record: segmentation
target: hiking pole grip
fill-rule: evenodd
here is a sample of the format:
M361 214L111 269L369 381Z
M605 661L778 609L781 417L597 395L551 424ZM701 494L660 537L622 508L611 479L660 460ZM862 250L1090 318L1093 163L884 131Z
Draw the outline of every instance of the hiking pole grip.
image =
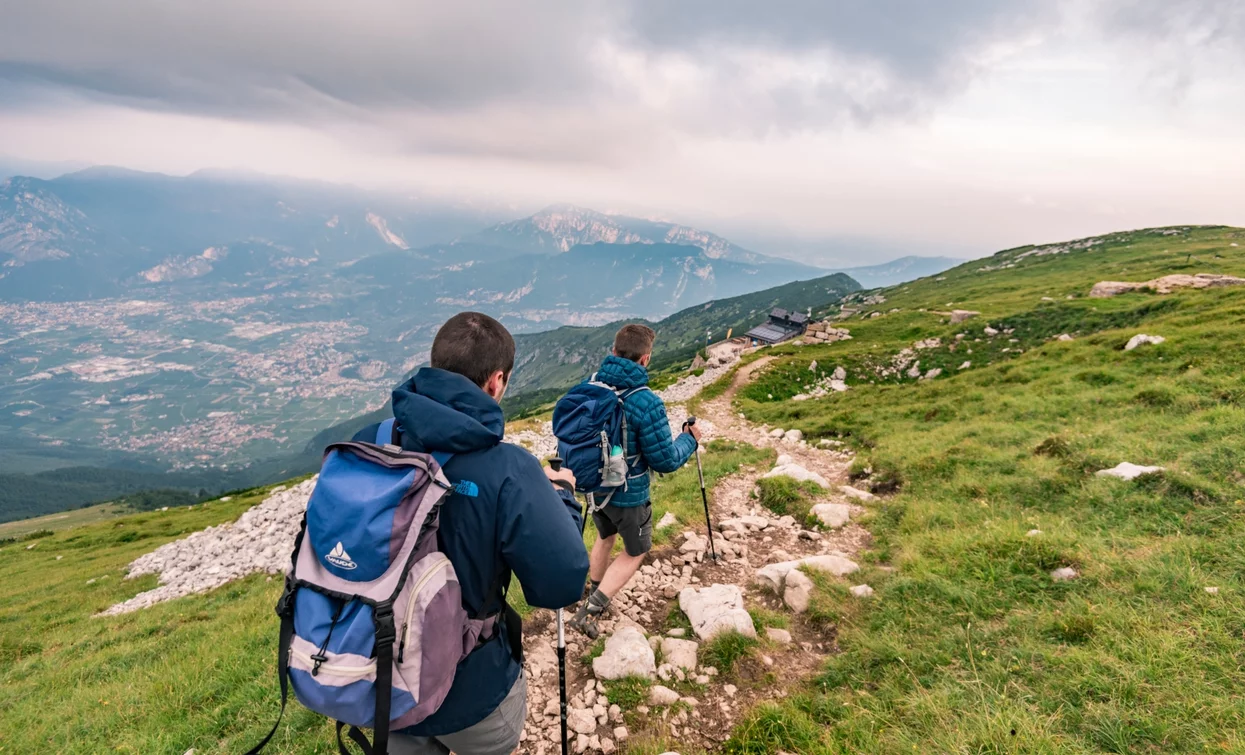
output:
M551 469L555 472L560 472L563 464L563 459L557 455L547 458Z

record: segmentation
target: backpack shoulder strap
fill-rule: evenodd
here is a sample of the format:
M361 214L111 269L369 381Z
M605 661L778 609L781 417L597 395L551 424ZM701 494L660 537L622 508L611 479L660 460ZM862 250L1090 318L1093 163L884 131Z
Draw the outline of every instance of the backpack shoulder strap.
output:
M390 418L381 422L377 429L375 444L381 446L393 444L396 418Z
M619 399L624 402L633 395L646 391L651 391L650 386L644 385L635 388L623 391L619 391L618 394Z

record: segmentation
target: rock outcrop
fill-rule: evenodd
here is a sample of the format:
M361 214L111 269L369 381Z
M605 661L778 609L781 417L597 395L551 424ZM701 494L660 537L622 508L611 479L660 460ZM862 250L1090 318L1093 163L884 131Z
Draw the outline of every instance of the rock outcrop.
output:
M1189 288L1200 289L1241 285L1245 285L1245 278L1216 274L1200 274L1192 275L1176 274L1141 282L1101 281L1092 287L1089 296L1093 298L1107 298L1137 290L1151 290L1160 294L1168 294L1179 288Z

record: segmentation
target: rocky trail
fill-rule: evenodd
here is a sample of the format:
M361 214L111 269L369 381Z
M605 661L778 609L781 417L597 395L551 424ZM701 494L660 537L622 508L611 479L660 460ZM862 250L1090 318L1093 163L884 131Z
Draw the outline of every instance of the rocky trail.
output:
M739 368L730 388L721 396L703 404L698 422L707 435L774 449L779 455L773 469L746 467L714 484L710 498L716 561L711 557L704 520L681 522L669 513L655 526L685 528L667 545L655 550L640 571L612 603L600 626L604 647L568 629L566 633L571 750L576 753L613 753L635 739L712 752L728 737L732 727L756 702L785 696L794 683L812 673L836 647L834 626L805 620L813 586L805 571L816 568L844 578L857 570L856 557L869 543L869 533L853 521L871 495L845 485L852 454L830 441L811 446L796 431L754 426L731 408L735 393L770 362L765 358ZM104 612L122 613L190 593L206 591L253 572L280 573L288 564L289 550L315 479L275 492L237 520L165 545L131 563L129 576L158 573L160 585ZM525 666L529 679L528 719L519 753L550 755L560 750L559 690L554 612L537 609L525 619ZM816 482L828 492L811 510L819 522L816 528L764 509L754 495L758 478L777 474ZM682 404L734 365L729 360L663 390L675 430L687 416ZM715 637L733 630L760 641L729 670L716 668L706 652ZM551 455L554 445L547 426L510 437L541 457ZM758 635L749 608L785 615L787 628L768 627ZM854 594L866 600L872 589L852 583Z
M678 545L655 550L646 565L616 598L600 627L607 642L603 653L589 664L583 662L594 643L569 631L567 636L572 752L611 753L633 736L712 752L727 738L734 724L757 702L787 695L793 681L810 675L836 647L833 627L818 627L799 618L809 605L812 582L797 565L846 576L858 570L854 558L869 544L868 531L849 520L864 509L838 486L845 486L851 454L833 447L814 447L794 433L753 425L731 409L733 397L770 359L762 359L739 368L729 390L701 406L701 419L720 438L776 449L780 458L773 469L744 468L714 485L710 500L718 560L711 559L703 521L687 522ZM555 629L551 612L537 611L546 618L532 622L525 635L530 700L528 725L520 752L547 755L559 752L560 738ZM833 493L818 505L832 524L809 530L789 516L780 517L760 506L753 494L758 477L776 472L814 480ZM723 631L736 630L750 637L758 636L748 608L789 613L788 629L770 628L760 635L759 652L741 659L729 675L699 659L706 644ZM653 678L647 701L628 711L608 702L608 683L635 674ZM682 407L670 406L671 417L684 417ZM856 593L866 596L871 590L857 586Z

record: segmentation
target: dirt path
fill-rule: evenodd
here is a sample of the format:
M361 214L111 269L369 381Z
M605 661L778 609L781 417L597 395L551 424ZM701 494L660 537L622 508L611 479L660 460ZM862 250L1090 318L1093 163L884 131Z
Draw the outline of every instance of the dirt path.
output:
M819 668L827 654L837 651L834 626L817 625L797 615L788 615L788 635L769 640L764 633L759 651L739 662L730 675L702 666L654 682L675 688L682 696L682 705L665 707L642 704L626 711L609 704L603 683L595 679L586 657L594 644L568 629L568 692L581 731L570 734L572 752L607 753L625 749L634 737L656 738L673 750L683 747L716 751L740 717L759 701L786 696L790 687ZM836 529L809 530L791 517L781 517L761 507L754 495L756 480L770 469L750 467L718 481L711 492L711 515L715 524L715 543L722 554L716 563L706 555L703 523L687 538L653 552L643 569L614 601L601 627L604 638L625 624L638 624L656 645L682 617L676 597L683 588L722 584L740 587L746 606L790 614L781 598L755 584L758 567L827 553L854 559L869 543L868 532L853 522ZM739 368L729 389L721 396L701 405L699 413L713 428L717 437L774 449L784 462L796 464L826 479L831 491L824 502L849 503L855 518L863 509L844 498L837 487L845 484L852 454L770 434L771 429L759 427L741 418L731 405L737 392L772 360L765 358ZM552 612L536 610L524 629L529 684L529 716L520 753L554 755L560 748L556 638ZM682 412L682 407L672 407L671 417Z

